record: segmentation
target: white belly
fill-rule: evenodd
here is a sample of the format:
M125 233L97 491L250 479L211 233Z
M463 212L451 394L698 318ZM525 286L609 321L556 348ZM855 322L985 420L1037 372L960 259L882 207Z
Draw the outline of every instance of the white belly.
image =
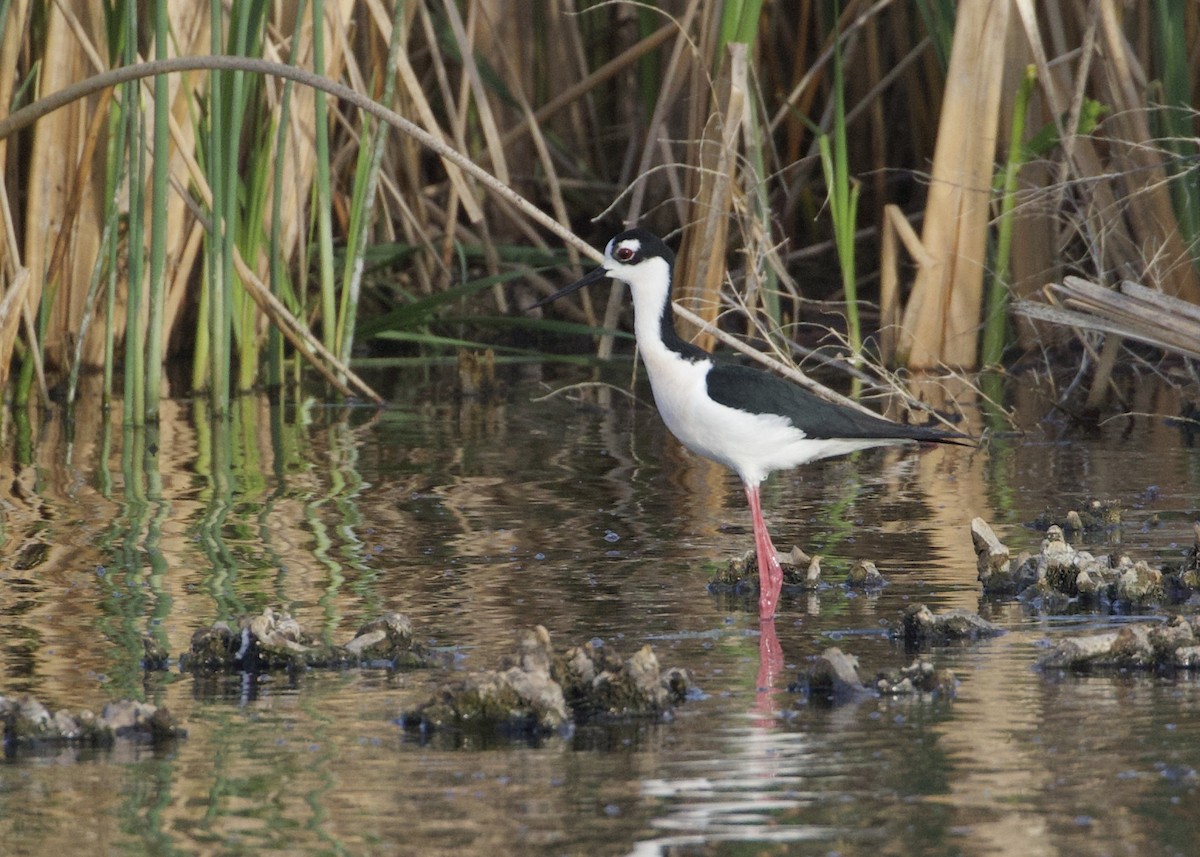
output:
M716 403L707 396L706 378L712 361L689 362L664 349L659 353L642 351L657 407L667 427L689 450L733 469L746 484L757 485L773 470L789 468L823 458L889 443L885 440L836 440L808 437L784 417L772 414L754 414Z

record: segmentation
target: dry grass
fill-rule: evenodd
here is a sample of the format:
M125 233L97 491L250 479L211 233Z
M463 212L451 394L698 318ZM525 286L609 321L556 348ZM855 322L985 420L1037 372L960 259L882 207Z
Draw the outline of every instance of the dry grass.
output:
M1011 288L1021 297L1071 271L1108 285L1130 278L1192 303L1200 302L1194 249L1181 235L1169 188L1173 173L1153 115L1158 69L1149 5L981 0L959 2L949 76L942 75L936 56L939 35L913 4L848 0L837 22L822 18L823 3L765 4L751 45L722 42L718 4L679 0L652 8L619 2L506 4L428 0L403 7L394 109L550 215L543 220L410 134L391 133L383 156L369 239L419 247L385 290L365 297L373 307L442 290L464 278L458 247L482 246L477 276L506 270L505 247L561 245L546 223L596 244L630 221L680 236L681 301L706 321L770 334L829 324L828 306L840 298L836 276L806 282L788 262L789 253L829 237L814 136L831 122L830 49L838 37L846 64L851 171L862 181L861 228L882 240L881 282L862 284L865 317L874 321L881 360L896 352L913 367L972 367L976 359L995 164L1012 105L1004 94L1030 62L1039 72L1031 134L1053 123L1061 139L1022 168ZM73 368L99 366L128 323L123 312L129 182L112 187L112 111L124 94L79 100L0 143L6 208L0 310L0 365L6 373L13 356L43 355L53 380ZM292 86L283 150L270 155L271 127L282 119L283 82L262 78L241 143L244 186L270 199L275 175L253 172L282 157L277 251L288 279L270 284L268 241L246 242L244 294L261 306L250 335L263 339L269 322L289 328L295 354L312 354L313 334L330 324L313 289L316 151L312 88ZM208 75L172 75L165 330L167 359L191 352L206 270L204 246L210 192L198 122L207 108ZM14 0L0 45L0 98L28 102L111 66L103 4L51 2L43 8ZM324 2L325 72L363 95L379 94L394 14L391 2ZM345 233L364 118L344 100L330 99L331 225L335 239ZM311 68L313 23L290 18L292 4L274 4L262 35L263 58ZM209 4L176 0L170 8L172 55L209 52ZM471 309L479 313L509 313L558 280L533 271L520 283L483 292ZM1097 128L1075 133L1085 96L1109 107ZM602 310L585 305L580 319L613 326L622 310L616 294ZM274 225L270 205L256 209L266 214L241 228L267 235ZM109 303L101 286L111 259L118 287ZM1017 329L1026 347L1045 331L1026 324ZM1200 11L1189 3L1185 26L1200 33ZM1197 86L1200 63L1193 49L1185 74ZM41 334L20 319L22 306L42 322ZM899 256L918 262L911 289ZM921 217L920 239L900 222ZM146 80L139 99L149 112L152 88ZM722 306L744 313L740 325Z

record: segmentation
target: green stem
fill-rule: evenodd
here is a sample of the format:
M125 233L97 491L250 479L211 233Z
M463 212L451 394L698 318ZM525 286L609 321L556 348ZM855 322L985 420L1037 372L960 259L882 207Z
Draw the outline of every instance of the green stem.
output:
M333 257L330 165L328 131L328 110L325 98L319 93L315 100L315 139L317 158L317 173L315 211L317 218L317 233L323 338L324 346L336 354L336 315L335 281ZM322 0L315 0L313 7L313 72L319 76L325 76L325 64L323 15L324 7Z
M149 271L149 305L145 363L148 371L145 389L145 415L147 422L157 423L161 396L163 323L166 286L164 279L167 220L167 197L169 173L169 80L164 74L154 78L154 138L152 180L152 202ZM155 7L155 54L157 59L167 58L168 20L166 0L157 0Z
M858 184L850 179L844 91L844 79L839 37L835 33L833 59L833 88L834 106L832 143L827 135L822 135L818 141L829 198L829 206L836 248L842 275L843 292L846 305L847 337L853 365L858 365L862 359L862 338L857 293L854 235L855 237L859 189Z
M127 290L123 412L126 425L142 425L145 413L145 367L142 346L143 264L145 197L145 126L138 84L131 81L125 88L126 115L130 130L128 137L128 154L130 165L128 176L129 201ZM137 3L128 0L124 17L125 33L125 62L136 62L137 30Z
M1014 100L1008 156L1001 185L1001 198L992 278L988 289L987 312L981 349L981 362L984 367L1001 363L1007 339L1007 316L1010 282L1011 248L1018 173L1025 160L1022 142L1029 102L1036 79L1036 68L1031 64L1026 69L1025 74Z

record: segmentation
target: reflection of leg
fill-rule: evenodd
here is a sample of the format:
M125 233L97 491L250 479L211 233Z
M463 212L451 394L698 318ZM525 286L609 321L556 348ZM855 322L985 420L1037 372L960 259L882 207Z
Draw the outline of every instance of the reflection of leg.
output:
M776 711L775 695L776 691L775 686L776 679L781 675L784 667L783 655L773 620L760 620L759 667L757 676L756 709L757 715L762 718L758 725L769 727L774 724Z
M761 691L768 691L773 689L775 680L781 673L783 669L783 653L776 632L774 620L762 620L760 624L760 659L757 688Z
M774 618L782 586L783 573L778 556L763 519L758 486L745 485L745 491L751 510L755 539L757 560L760 580L760 619L765 620Z

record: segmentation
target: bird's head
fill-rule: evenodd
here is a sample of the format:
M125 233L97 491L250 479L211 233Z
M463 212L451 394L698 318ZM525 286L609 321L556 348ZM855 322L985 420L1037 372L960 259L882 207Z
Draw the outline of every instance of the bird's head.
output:
M674 254L660 238L644 229L634 228L621 233L610 240L606 247L603 263L580 279L536 303L531 308L547 304L604 278L612 278L626 283L630 286L636 301L640 294L652 292L664 299L669 290L674 259Z

